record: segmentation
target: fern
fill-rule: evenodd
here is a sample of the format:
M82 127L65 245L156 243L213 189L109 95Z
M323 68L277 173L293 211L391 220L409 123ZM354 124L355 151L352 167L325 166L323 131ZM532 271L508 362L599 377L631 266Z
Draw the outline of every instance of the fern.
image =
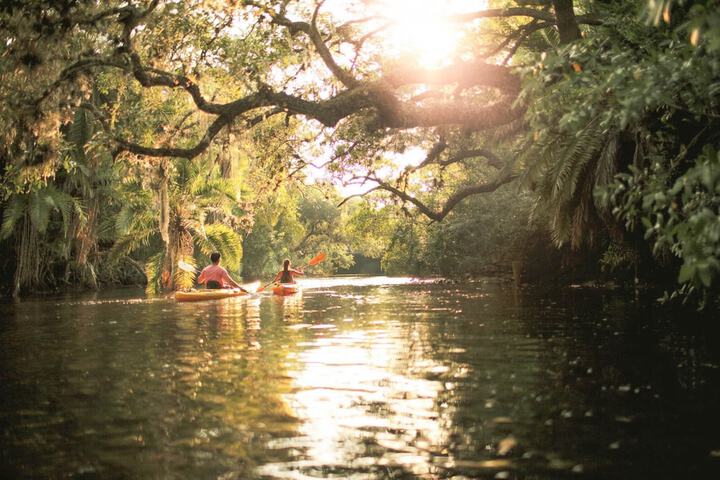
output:
M0 239L7 239L12 235L18 222L26 215L27 195L17 195L12 197L8 203L4 208L2 225L0 228Z

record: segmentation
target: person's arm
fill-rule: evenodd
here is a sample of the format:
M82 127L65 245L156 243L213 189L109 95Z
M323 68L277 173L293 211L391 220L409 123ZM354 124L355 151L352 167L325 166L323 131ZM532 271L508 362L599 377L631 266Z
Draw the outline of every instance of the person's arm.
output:
M304 272L302 270L292 269L291 268L291 272L296 275L304 276Z
M198 284L204 284L206 281L205 275L206 269L203 269L197 279Z
M245 292L247 292L247 291L231 278L227 271L225 269L224 274L224 280L234 288L236 288L241 290Z
M283 271L281 271L277 273L273 281L274 282L279 282L282 276Z

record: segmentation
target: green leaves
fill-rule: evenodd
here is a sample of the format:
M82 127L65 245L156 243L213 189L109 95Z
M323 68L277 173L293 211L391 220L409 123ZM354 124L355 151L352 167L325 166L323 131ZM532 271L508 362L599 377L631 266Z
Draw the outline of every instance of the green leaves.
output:
M196 235L194 238L196 243L203 254L208 256L215 251L220 252L224 262L231 270L235 271L239 270L243 254L242 241L242 237L234 230L228 226L221 223L215 223L204 226L204 235Z
M13 195L5 208L3 218L2 227L0 227L0 238L8 238L13 232L18 221L24 217L28 219L33 229L40 234L44 234L50 224L51 213L55 212L60 214L62 220L61 224L63 232L66 236L73 214L82 223L85 219L83 208L79 200L66 193L61 191L51 184L46 187L23 194Z
M646 240L650 241L656 254L660 254L664 251L670 252L682 261L676 281L694 287L682 290L686 294L701 293L703 303L709 295L715 295L718 290L720 271L720 183L720 154L712 145L706 145L701 152L693 161L694 165L682 172L668 188L673 172L666 163L655 162L646 170L634 170L632 175L623 175L611 187L615 192L616 216L626 219L630 227L634 226L639 218Z

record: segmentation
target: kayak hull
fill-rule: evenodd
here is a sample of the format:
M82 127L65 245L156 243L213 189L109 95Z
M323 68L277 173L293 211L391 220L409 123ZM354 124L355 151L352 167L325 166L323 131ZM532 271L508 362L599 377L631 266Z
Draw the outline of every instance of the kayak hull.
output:
M282 284L273 286L273 295L283 296L292 295L298 292L299 288L297 284Z
M211 300L215 300L247 295L247 293L241 290L231 289L210 289L206 290L197 290L185 292L179 291L175 292L175 299L179 302L187 302Z

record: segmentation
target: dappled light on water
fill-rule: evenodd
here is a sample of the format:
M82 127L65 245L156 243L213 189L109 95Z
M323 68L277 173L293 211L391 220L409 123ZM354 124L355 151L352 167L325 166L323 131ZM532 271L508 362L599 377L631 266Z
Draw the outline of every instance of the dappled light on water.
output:
M415 474L428 474L432 469L433 449L437 454L448 439L452 422L447 410L443 411L438 401L439 393L446 389L442 381L421 377L425 373L446 373L448 368L426 357L421 349L413 347L413 341L425 335L417 331L407 331L399 323L370 319L370 328L345 332L318 339L295 359L301 368L292 375L293 392L286 396L288 404L296 416L304 419L296 437L277 443L276 447L298 444L306 446L305 461L264 465L261 471L271 476L284 477L289 470L305 466L343 472L350 464L362 469L380 466L400 468ZM387 450L380 458L376 458L376 450Z
M449 287L423 280L365 277L325 279L304 279L300 294L283 297L266 294L193 303L175 303L172 299L145 300L141 290L0 305L0 351L4 455L0 469L7 478L52 478L60 476L138 478L306 479L317 478L539 478L703 478L701 473L720 471L717 460L720 387L718 361L707 348L706 337L672 329L655 314L646 322L652 304L638 305L619 294L575 289L549 295L524 291L496 281ZM583 314L568 314L570 305L584 305Z
M360 287L375 286L386 286L416 284L425 284L434 282L434 279L426 279L411 277L397 277L375 276L360 277L354 276L338 276L334 277L314 278L303 278L298 283L304 289L317 289L330 288L342 286L356 286Z

